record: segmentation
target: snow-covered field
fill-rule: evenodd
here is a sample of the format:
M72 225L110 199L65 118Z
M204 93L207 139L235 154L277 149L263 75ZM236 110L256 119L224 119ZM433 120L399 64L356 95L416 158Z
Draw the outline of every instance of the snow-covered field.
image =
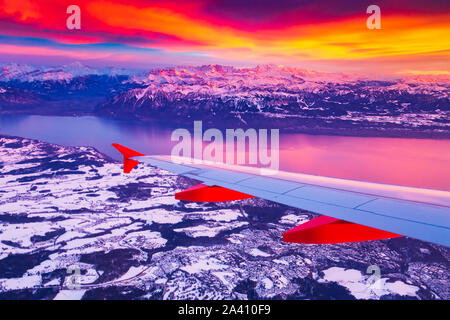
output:
M309 213L257 199L218 204L182 203L173 198L174 193L196 183L163 171L141 165L129 175L121 173L121 165L89 147L64 147L28 139L0 136L0 299L268 299L381 299L450 299L450 249L411 239L402 238L361 243L333 245L305 245L282 243L282 232L314 217Z

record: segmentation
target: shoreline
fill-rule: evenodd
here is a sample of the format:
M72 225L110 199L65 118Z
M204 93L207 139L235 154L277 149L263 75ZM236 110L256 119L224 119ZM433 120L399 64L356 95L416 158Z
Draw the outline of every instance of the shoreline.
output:
M331 127L318 127L312 128L302 125L295 127L292 125L279 130L284 134L298 134L339 137L384 138L423 139L442 140L450 140L450 130L445 132L431 131L434 129L416 130L412 130L408 128L398 128L394 129L381 126L379 128L375 127L365 128ZM75 118L90 117L121 122L133 122L141 124L147 124L156 123L160 126L169 129L175 129L182 125L186 126L186 122L176 121L166 121L165 119L147 118L123 118L101 115L95 113L83 112L50 114L37 112L4 112L0 111L0 116L31 116ZM233 128L241 128L245 130L255 124L244 126L246 125L233 124L233 126L222 123L216 123L203 119L204 123L211 127L216 127L220 129ZM276 129L276 126L270 126L267 122L260 128ZM198 119L189 119L190 123Z

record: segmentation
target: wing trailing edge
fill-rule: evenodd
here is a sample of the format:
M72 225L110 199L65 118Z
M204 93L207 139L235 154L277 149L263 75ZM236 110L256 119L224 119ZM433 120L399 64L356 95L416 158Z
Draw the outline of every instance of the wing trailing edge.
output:
M175 199L179 200L201 202L218 202L240 200L246 199L255 197L250 195L229 189L218 186L209 186L202 184L197 185L175 194Z
M288 231L283 234L283 241L293 243L318 244L328 244L337 243L354 242L402 237L401 235L362 225L322 215L296 227ZM253 196L216 185L210 186L200 184L175 194L175 199L184 201L207 202L217 202L241 200L255 197Z
M283 235L283 241L286 242L297 243L320 244L342 243L349 242L354 242L385 239L399 237L403 237L401 235L358 224L322 215L285 232Z

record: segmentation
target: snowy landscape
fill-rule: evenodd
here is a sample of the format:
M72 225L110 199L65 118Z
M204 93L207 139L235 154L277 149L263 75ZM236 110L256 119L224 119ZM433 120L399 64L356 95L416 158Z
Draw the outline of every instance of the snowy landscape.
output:
M281 241L283 232L317 215L255 198L227 203L185 203L174 199L174 193L197 183L155 168L140 165L129 175L122 174L122 165L90 147L66 147L39 141L2 135L0 139L0 265L0 299L450 299L450 248L405 238L356 243L325 245L309 245L285 243ZM378 278L373 270L380 270Z

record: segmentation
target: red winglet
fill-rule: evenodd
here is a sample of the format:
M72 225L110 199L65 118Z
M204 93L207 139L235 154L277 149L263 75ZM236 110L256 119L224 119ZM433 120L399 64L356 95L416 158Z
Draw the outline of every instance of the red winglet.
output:
M123 146L115 143L111 145L116 148L123 156L123 160L124 164L123 169L124 173L129 173L136 167L139 162L130 158L138 156L145 156L145 154L143 154Z
M180 200L202 202L217 202L239 200L253 198L254 196L239 192L229 189L218 186L208 186L201 184L187 189L183 191L179 192L175 194L175 199Z
M322 215L298 226L288 231L283 234L283 241L287 242L298 243L323 244L353 242L401 237L400 235L354 223L349 222Z

